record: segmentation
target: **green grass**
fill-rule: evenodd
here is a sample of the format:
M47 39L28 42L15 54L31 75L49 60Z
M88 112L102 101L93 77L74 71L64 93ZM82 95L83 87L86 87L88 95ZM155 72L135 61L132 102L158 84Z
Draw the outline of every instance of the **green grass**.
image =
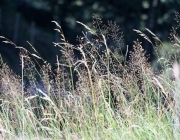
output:
M61 35L61 42L53 45L60 47L62 58L57 57L57 69L52 69L51 64L47 63L40 55L32 45L34 52L30 52L24 48L18 46L6 38L1 36L5 43L9 43L20 49L20 53L22 72L22 76L17 76L1 59L0 66L0 95L1 93L0 123L1 139L10 140L18 139L57 140L110 140L131 140L167 140L178 138L180 134L179 129L174 128L174 121L179 113L178 103L179 81L179 65L178 56L178 50L167 54L163 53L163 44L152 32L148 30L154 38L156 43L152 42L142 31L134 30L152 44L155 49L160 64L163 69L160 71L156 70L149 64L140 41L134 41L133 51L126 50L126 54L122 55L122 49L123 34L117 25L110 22L107 25L102 23L100 18L96 14L93 18L96 27L92 29L80 22L77 22L87 28L88 34L92 34L93 38L89 39L87 33L77 39L80 44L75 46L67 42L60 26L55 22L58 28L56 29ZM82 58L77 60L73 52L74 48L81 52ZM108 39L112 39L115 49L111 49L107 44ZM179 44L178 38L174 35L174 43ZM28 80L29 85L23 85L24 78ZM75 74L79 79L74 83L73 76ZM42 83L42 87L38 87L38 82ZM43 65L39 65L39 61L43 61ZM104 46L104 52L101 51L103 46ZM169 75L167 70L171 70ZM129 54L129 60L126 59ZM36 80L38 76L40 81Z

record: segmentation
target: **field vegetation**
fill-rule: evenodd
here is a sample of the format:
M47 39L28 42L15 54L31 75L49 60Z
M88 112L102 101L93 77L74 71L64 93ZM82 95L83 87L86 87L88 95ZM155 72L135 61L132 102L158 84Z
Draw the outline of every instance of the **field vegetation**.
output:
M138 40L134 41L133 50L123 44L123 33L117 24L109 20L105 25L100 16L93 14L93 28L91 29L86 25L80 22L76 22L82 25L86 31L82 32L82 36L77 37L77 45L70 44L66 39L60 25L54 21L52 22L57 25L56 31L60 33L61 37L61 42L53 42L54 46L59 48L61 53L61 57L57 56L56 69L52 69L51 64L44 60L32 45L28 42L35 52L30 52L25 48L18 46L8 39L2 36L3 42L11 44L16 48L20 50L20 55L22 75L16 75L1 58L0 63L0 123L1 139L44 140L114 140L137 140L168 140L180 138L179 125L179 115L180 70L179 61L180 41L178 37L177 31L180 25L180 14L176 12L174 17L178 25L172 28L170 32L170 45L168 49L164 49L164 44L153 32L146 28L151 35L150 37L138 30L133 30L151 44L157 57L157 61L159 69L152 67L149 61L149 57L143 48L143 44ZM73 50L80 52L81 57L77 58ZM27 81L26 85L23 81ZM121 48L126 48L125 51Z

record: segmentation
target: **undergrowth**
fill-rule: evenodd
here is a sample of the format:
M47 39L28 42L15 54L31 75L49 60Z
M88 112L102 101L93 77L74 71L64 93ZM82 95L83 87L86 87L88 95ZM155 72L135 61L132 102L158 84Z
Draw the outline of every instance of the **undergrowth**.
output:
M87 32L83 32L82 36L77 37L78 46L68 43L59 24L53 21L57 26L55 30L59 32L61 36L61 42L53 43L55 47L60 47L61 57L57 56L56 69L52 69L51 64L44 60L32 45L28 42L35 52L30 52L25 48L18 46L8 39L1 36L4 40L3 42L11 44L20 50L20 55L22 72L21 76L16 75L1 58L0 65L0 104L0 123L1 139L51 139L55 140L64 139L78 139L86 140L90 139L99 140L109 139L114 140L120 139L124 140L135 139L139 140L142 139L171 139L178 138L179 134L179 107L179 94L178 96L180 86L179 81L179 53L180 41L176 32L180 26L179 15L176 11L176 16L177 26L172 28L170 32L170 39L172 43L170 52L163 51L163 44L159 38L148 29L146 29L152 36L155 40L150 40L148 36L139 30L133 30L151 43L158 58L158 62L161 66L161 70L154 69L150 64L140 41L134 40L133 51L129 51L128 46L124 46L123 33L119 26L109 20L105 25L97 14L93 14L93 29L80 22L76 22L85 27ZM75 57L74 50L78 50L81 54L81 58ZM43 61L43 65L39 65L39 61ZM76 82L73 78L75 74L77 78ZM25 78L29 84L24 84ZM39 82L37 76L41 79Z

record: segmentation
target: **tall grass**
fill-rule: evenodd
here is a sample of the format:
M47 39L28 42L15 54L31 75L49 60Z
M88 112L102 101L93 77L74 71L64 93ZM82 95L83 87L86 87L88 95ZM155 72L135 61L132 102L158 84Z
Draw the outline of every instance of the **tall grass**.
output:
M1 36L4 39L3 43L10 43L20 50L22 73L21 77L17 75L4 63L2 57L0 63L0 95L1 93L0 123L1 139L35 139L40 140L44 139L57 140L61 139L86 140L90 139L99 140L109 139L114 140L120 139L124 140L135 139L139 140L150 139L174 139L179 137L179 101L177 96L179 92L179 64L178 53L180 42L174 30L170 33L173 49L177 49L172 53L162 52L163 44L154 33L147 29L155 40L150 40L145 34L138 30L134 30L152 44L158 57L158 61L163 69L158 71L150 66L141 42L134 40L133 51L129 51L127 46L125 55L123 55L123 33L119 27L114 23L110 21L105 25L98 15L93 15L93 22L94 28L92 29L80 22L77 22L86 28L87 32L83 32L82 36L77 36L78 45L73 45L67 42L60 25L57 22L53 21L57 26L55 30L59 32L61 36L61 41L53 44L60 48L62 58L57 57L57 69L52 69L51 65L43 59L33 46L29 43L35 52L30 52L22 47L18 46L6 38ZM74 50L78 50L81 54L81 58L77 60L74 54ZM29 84L24 85L23 80L27 79ZM75 73L77 77L77 82L73 78ZM43 65L38 64L39 60L43 62ZM108 47L109 41L113 43ZM41 79L39 82L37 76ZM38 66L40 70L36 70Z

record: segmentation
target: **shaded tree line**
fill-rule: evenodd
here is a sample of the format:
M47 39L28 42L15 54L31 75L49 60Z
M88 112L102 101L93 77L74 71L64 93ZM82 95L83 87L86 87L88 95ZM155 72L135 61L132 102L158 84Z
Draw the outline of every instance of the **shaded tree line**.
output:
M147 53L151 55L151 62L153 59L153 51L152 47L149 43L138 36L133 30L134 28L145 32L145 27L149 29L160 37L160 39L164 40L168 39L170 29L174 22L174 11L177 11L180 4L179 0L133 0L129 1L125 0L104 0L102 1L92 0L27 0L1 0L0 5L0 31L2 35L10 39L19 45L26 47L28 49L32 49L26 41L29 41L37 49L44 59L51 63L55 63L55 57L58 51L58 48L53 47L52 42L56 42L60 41L60 35L53 30L55 27L51 21L54 20L60 24L62 28L66 38L70 43L75 44L77 43L76 40L77 35L82 35L81 31L85 30L82 26L76 23L77 20L93 28L92 21L92 17L93 13L97 13L106 22L111 20L116 22L120 27L124 33L124 52L127 44L132 49L133 40L140 38ZM0 53L1 53L4 59L13 68L17 70L16 66L19 59L15 62L14 61L18 56L18 52L13 48L1 43ZM12 55L12 58L7 57Z

